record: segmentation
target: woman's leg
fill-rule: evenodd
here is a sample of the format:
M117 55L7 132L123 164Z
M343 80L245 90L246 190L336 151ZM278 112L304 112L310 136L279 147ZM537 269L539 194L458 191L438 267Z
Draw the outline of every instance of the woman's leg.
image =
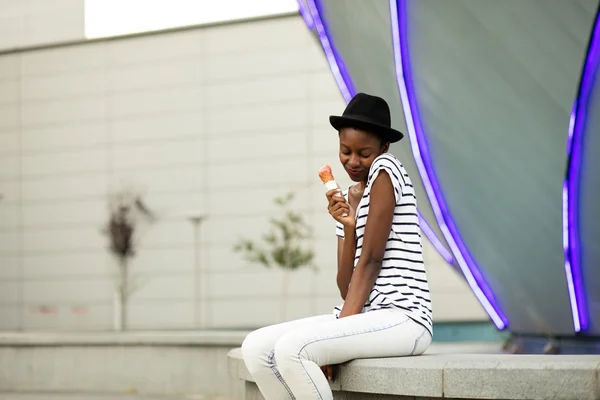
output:
M279 324L265 327L252 332L246 337L242 345L242 353L245 364L261 392L267 400L294 399L289 388L279 372L275 361L274 352L274 346L278 339L284 334L294 330L307 328L310 329L316 325L335 320L334 314L330 314L302 319Z
M400 310L387 309L367 312L323 323L307 329L294 330L283 335L275 344L275 359L279 372L296 399L307 400L311 399L332 400L333 396L329 384L320 367L324 365L339 364L353 359L418 355L422 354L431 342L431 336L425 328L408 317Z

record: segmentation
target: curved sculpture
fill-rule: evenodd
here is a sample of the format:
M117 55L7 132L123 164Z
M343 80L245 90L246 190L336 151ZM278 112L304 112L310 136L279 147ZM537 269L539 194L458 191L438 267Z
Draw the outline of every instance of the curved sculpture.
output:
M405 0L390 0L390 17L392 21L392 34L394 42L396 71L400 93L407 122L408 133L411 137L411 145L414 157L416 161L436 218L445 238L451 249L469 285L484 308L498 329L504 329L509 322L497 302L488 284L470 255L457 230L436 178L419 114L410 71L409 53L406 38L407 33Z
M568 123L594 17L597 0L580 1L568 6L563 2L527 1L486 2L465 0L456 3L426 1L406 1L407 38L416 96L436 175L452 218L465 246L489 284L501 308L509 319L511 331L522 334L573 335L573 326L569 293L564 271L564 254L562 248L562 206L561 193L564 177L565 153Z
M508 327L516 335L571 336L576 330L596 335L600 334L600 274L595 268L600 260L600 245L596 244L600 233L600 158L592 156L600 146L600 125L600 83L594 78L584 118L581 95L573 108L591 30L594 39L599 28L594 25L599 0L574 0L570 2L550 2L543 0L488 2L477 0L373 0L368 3L337 0L310 0L311 15L342 93L353 94L353 88L392 96L394 111L405 120L411 148L401 158L411 157L421 176L422 189L429 199L425 212L436 233L443 235L441 243L450 247L464 276L498 328ZM565 180L565 150L572 107L573 111L569 169ZM389 92L389 64L396 63L396 95ZM597 72L596 51L591 51L584 70ZM595 39L589 43L590 51L598 44ZM392 41L395 52L390 58L389 48ZM582 82L593 73L585 71Z

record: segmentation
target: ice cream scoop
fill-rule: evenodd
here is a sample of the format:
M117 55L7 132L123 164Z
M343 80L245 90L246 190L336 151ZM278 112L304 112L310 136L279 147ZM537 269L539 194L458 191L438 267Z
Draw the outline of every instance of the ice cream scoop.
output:
M332 171L330 165L325 165L319 169L318 173L320 178L325 185L327 191L335 189L339 189L339 186L334 179ZM342 192L338 192L334 195L342 197ZM347 214L343 212L342 216L347 216Z
M325 165L319 169L318 173L320 178L325 185L325 186L327 190L331 190L339 188L339 185L336 183L332 173L331 167L329 165Z

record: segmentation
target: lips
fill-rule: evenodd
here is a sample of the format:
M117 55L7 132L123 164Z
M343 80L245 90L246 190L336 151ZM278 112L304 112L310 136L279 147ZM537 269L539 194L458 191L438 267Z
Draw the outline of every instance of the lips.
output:
M348 173L351 175L356 176L361 174L359 173L363 172L360 170L356 171L358 170L347 169Z

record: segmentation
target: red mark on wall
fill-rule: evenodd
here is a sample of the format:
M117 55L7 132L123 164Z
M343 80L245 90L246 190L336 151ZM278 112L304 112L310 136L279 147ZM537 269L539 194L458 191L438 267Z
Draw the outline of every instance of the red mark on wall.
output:
M88 308L83 306L75 306L71 308L71 313L75 315L86 315L88 312Z
M41 315L45 315L49 316L58 314L58 309L55 307L47 306L41 305L43 306L38 306L31 309L30 311L34 314Z

